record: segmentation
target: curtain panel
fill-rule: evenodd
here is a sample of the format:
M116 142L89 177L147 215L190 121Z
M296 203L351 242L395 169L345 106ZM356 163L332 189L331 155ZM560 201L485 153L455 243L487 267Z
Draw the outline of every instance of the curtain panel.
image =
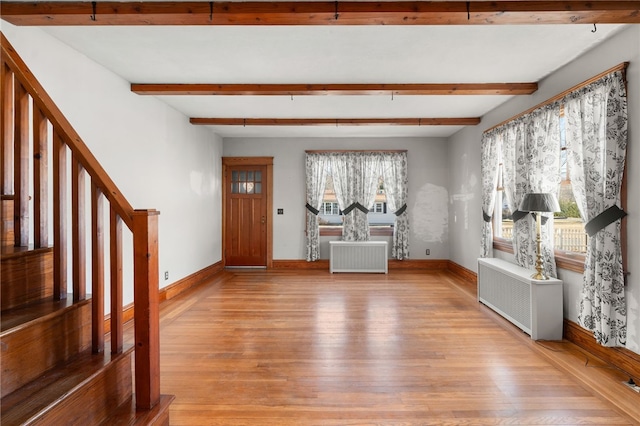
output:
M327 169L329 162L327 157L323 155L314 153L306 153L305 159L306 179L306 250L306 261L315 261L320 258L319 239L319 226L318 215L322 204L327 176Z
M342 241L358 241L355 226L355 214L353 206L356 201L356 190L357 172L354 164L357 160L357 153L353 152L346 152L342 153L329 153L330 167L336 198L340 209L343 213Z
M409 258L409 216L406 208L408 189L408 181L407 152L401 152L397 153L383 153L382 163L382 172L387 200L387 208L395 213L392 246L392 258L399 260Z
M358 153L356 160L352 162L352 166L355 170L356 179L354 196L357 204L352 213L354 216L354 241L368 241L370 238L370 232L368 214L370 209L373 207L379 184L379 179L381 175L381 157L380 153L370 152Z
M569 170L576 201L590 237L588 243L578 319L581 326L593 332L595 338L602 346L624 346L626 342L626 320L627 312L625 296L621 240L621 219L625 214L621 209L620 194L625 163L627 140L627 109L626 92L623 71L616 71L565 97L565 114L567 122L567 143ZM601 218L607 214L610 218L599 224L595 218Z
M557 195L560 182L560 129L559 125L560 103L555 102L535 110L492 131L501 133L501 150L504 172L503 183L505 196L514 219L512 237L515 259L520 266L531 269L535 268L536 258L536 232L535 215L517 210L525 194L533 192L549 192ZM541 231L543 266L546 275L556 277L556 272L553 242L553 214L545 214ZM483 197L490 198L488 181L486 187L483 179Z
M481 145L481 170L483 195L482 204L483 224L481 238L481 257L491 257L493 250L493 233L492 218L496 201L498 178L499 157L498 152L502 145L501 140L504 129L500 128L483 134Z

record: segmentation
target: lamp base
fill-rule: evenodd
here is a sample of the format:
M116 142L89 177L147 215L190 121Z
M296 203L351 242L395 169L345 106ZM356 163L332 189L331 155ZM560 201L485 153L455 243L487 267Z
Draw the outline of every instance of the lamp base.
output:
M538 280L548 280L549 278L540 271L536 271L535 273L531 275L531 278Z

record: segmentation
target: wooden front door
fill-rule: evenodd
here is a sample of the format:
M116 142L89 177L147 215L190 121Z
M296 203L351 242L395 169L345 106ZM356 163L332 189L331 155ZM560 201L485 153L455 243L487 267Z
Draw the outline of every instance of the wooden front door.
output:
M270 216L268 218L268 194L269 188L268 169L266 165L252 165L246 164L226 164L224 168L225 178L225 205L224 236L225 266L247 266L268 267L268 256L267 245Z

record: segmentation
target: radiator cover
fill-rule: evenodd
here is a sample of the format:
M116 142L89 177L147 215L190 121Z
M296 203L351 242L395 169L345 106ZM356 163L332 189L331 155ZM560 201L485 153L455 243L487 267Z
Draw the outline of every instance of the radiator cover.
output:
M539 280L531 278L533 271L521 267L501 259L493 258L480 258L478 262L478 301L486 305L530 335L535 340L561 340L563 323L563 300L562 281L557 279Z
M375 273L388 273L388 267L387 256L388 250L388 243L385 241L361 241L357 242L343 241L330 241L330 272Z

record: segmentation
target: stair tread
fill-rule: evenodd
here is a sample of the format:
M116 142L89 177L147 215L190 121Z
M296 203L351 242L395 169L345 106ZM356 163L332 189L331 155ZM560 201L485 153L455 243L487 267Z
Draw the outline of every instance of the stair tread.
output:
M71 309L75 305L79 306L83 304L90 303L90 299L74 302L71 294L66 299L58 300L44 300L27 305L2 311L0 319L0 335L4 335L6 331L9 332L33 321L38 321L43 320L53 315L59 314L66 309Z
M39 247L37 248L33 245L25 246L21 246L8 245L0 247L1 257L2 260L13 258L21 256L52 251L54 247Z
M158 424L158 420L169 410L169 407L175 398L174 395L164 395L160 395L160 400L158 404L150 410L136 410L135 403L135 395L129 403L124 404L120 407L102 423L103 425L116 426L151 425Z
M103 353L95 354L90 351L85 351L64 364L50 370L31 382L2 398L0 405L0 415L6 424L22 424L39 413L48 410L50 406L55 403L93 377L113 360L123 356L129 356L129 352L133 351L133 346L129 345L122 353L117 354Z

